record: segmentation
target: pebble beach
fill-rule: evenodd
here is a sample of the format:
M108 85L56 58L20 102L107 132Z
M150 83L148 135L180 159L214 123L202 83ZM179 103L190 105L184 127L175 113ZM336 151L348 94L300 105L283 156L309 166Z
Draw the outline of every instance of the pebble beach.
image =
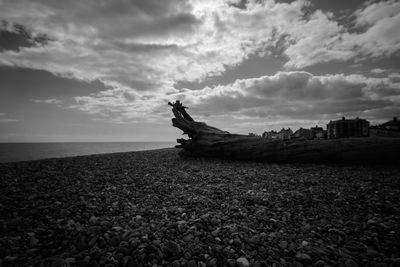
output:
M308 164L278 164L195 158L180 158L177 148L85 156L0 164L0 266L50 266L57 267L80 266L190 266L255 266L347 266L400 266L400 168L392 166L363 166Z

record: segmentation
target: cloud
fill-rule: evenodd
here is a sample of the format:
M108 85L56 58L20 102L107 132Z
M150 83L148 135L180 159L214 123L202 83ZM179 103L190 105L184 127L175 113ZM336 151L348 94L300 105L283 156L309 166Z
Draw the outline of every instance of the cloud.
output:
M2 21L0 25L0 52L6 50L19 51L21 47L27 47L42 46L47 44L51 40L47 35L40 33L32 34L24 25L16 24L11 25L6 21Z
M14 122L18 122L18 120L13 118L7 118L9 114L5 113L0 113L0 123L7 123Z
M373 68L375 69L370 70L370 72L376 74L380 74L385 72L388 70L377 68Z
M400 6L398 2L394 0L390 0L388 1L383 1L370 4L371 5L366 5L362 8L355 11L354 13L356 17L355 21L357 26L361 27L375 24L384 18L394 17L400 13Z
M352 59L368 59L380 57L388 57L396 53L400 50L400 12L400 2L392 1L383 1L362 8L355 11L353 15L354 18L355 30L350 31L349 27L340 24L335 18L332 13L324 13L318 10L311 14L310 19L294 25L287 36L288 44L284 52L290 60L284 65L288 68L300 68L313 65L318 63L334 61L346 61Z
M50 98L52 99L31 99L32 102L37 103L53 104L58 104L62 103L62 101L58 99L54 98Z
M86 81L100 81L110 89L87 95L75 96L69 107L117 120L139 120L145 116L155 120L168 116L163 106L170 97L179 97L193 105L193 109L205 115L220 114L232 114L238 117L299 117L309 115L320 117L320 113L328 116L342 112L362 112L362 107L367 110L391 107L397 100L398 85L395 80L389 78L377 80L363 76L328 75L318 76L305 72L285 71L275 75L237 81L229 86L218 86L195 91L174 89L177 81L200 81L224 73L226 69L235 67L251 56L275 55L288 57L285 66L288 70L298 69L324 62L390 57L398 52L400 44L398 2L388 1L362 7L352 15L354 27L342 24L335 14L318 10L310 11L311 2L298 0L287 3L269 0L263 1L250 0L246 2L203 0L94 1L60 1L2 0L0 4L0 17L14 25L24 25L31 36L46 34L51 40L42 46L24 46L17 49L6 49L0 53L0 65L45 70L60 76ZM380 83L387 87L381 89Z
M214 88L205 88L199 91L186 91L170 97L177 99L182 99L191 109L203 116L230 114L238 117L253 118L257 117L264 118L269 121L286 119L309 120L333 119L344 114L365 117L368 111L375 110L384 110L390 108L396 109L400 103L400 82L394 82L387 78L372 78L361 75L331 75L315 76L310 73L301 71L294 71L290 72L280 72L274 75L250 79L240 80L226 86L218 86ZM383 115L376 111L374 115L382 118Z

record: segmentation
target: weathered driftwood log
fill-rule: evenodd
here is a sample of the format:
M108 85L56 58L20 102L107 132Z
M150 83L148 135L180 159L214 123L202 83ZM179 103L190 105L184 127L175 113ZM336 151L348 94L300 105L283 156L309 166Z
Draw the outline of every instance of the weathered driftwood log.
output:
M179 100L174 103L168 103L172 108L174 116L172 120L173 126L180 129L189 136L189 140L181 139L176 139L180 145L175 146L182 149L179 154L183 156L208 157L218 157L234 159L276 162L331 162L354 163L400 163L400 138L353 138L322 140L300 140L296 139L288 140L269 140L261 137L236 134L232 134L214 127L209 126L203 122L197 122L186 112L186 108Z

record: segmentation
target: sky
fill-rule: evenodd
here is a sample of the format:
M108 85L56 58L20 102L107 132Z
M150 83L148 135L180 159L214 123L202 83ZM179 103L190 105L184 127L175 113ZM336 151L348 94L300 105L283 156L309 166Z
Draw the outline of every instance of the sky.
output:
M171 126L172 113L167 101L181 100L194 119L233 133L256 133L290 127L293 131L301 127L324 126L332 119L360 117L368 120L375 125L400 116L400 2L395 0L379 1L339 0L264 0L113 0L60 1L46 0L0 0L0 142L172 141L181 136L181 131Z

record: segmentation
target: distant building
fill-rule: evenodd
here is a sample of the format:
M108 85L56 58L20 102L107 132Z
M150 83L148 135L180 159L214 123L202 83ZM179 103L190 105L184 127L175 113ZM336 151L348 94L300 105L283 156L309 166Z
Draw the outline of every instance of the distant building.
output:
M342 138L351 137L365 137L369 136L369 122L364 119L357 118L355 119L347 119L346 120L344 116L341 120L331 121L327 124L327 138L330 139Z
M299 129L298 130L294 132L293 136L294 138L298 138L311 139L311 131L312 130L308 129L301 128Z
M266 130L262 135L262 137L268 139L277 139L278 135L278 132L277 132L273 130L267 132Z
M393 131L400 131L400 121L398 121L397 117L394 117L393 120L391 120L387 122L382 124L379 128L382 128L386 130Z
M316 126L311 128L310 130L311 134L311 139L325 139L326 137L326 132L322 127L318 127L316 124Z
M247 135L254 137L262 137L259 135L254 133L250 133Z
M289 128L287 129L283 128L278 132L277 137L279 139L291 139L292 134L293 136L293 131Z
M393 120L391 120L387 122L380 125L370 127L371 135L381 136L392 137L400 137L400 121L398 121L397 117L394 117Z

